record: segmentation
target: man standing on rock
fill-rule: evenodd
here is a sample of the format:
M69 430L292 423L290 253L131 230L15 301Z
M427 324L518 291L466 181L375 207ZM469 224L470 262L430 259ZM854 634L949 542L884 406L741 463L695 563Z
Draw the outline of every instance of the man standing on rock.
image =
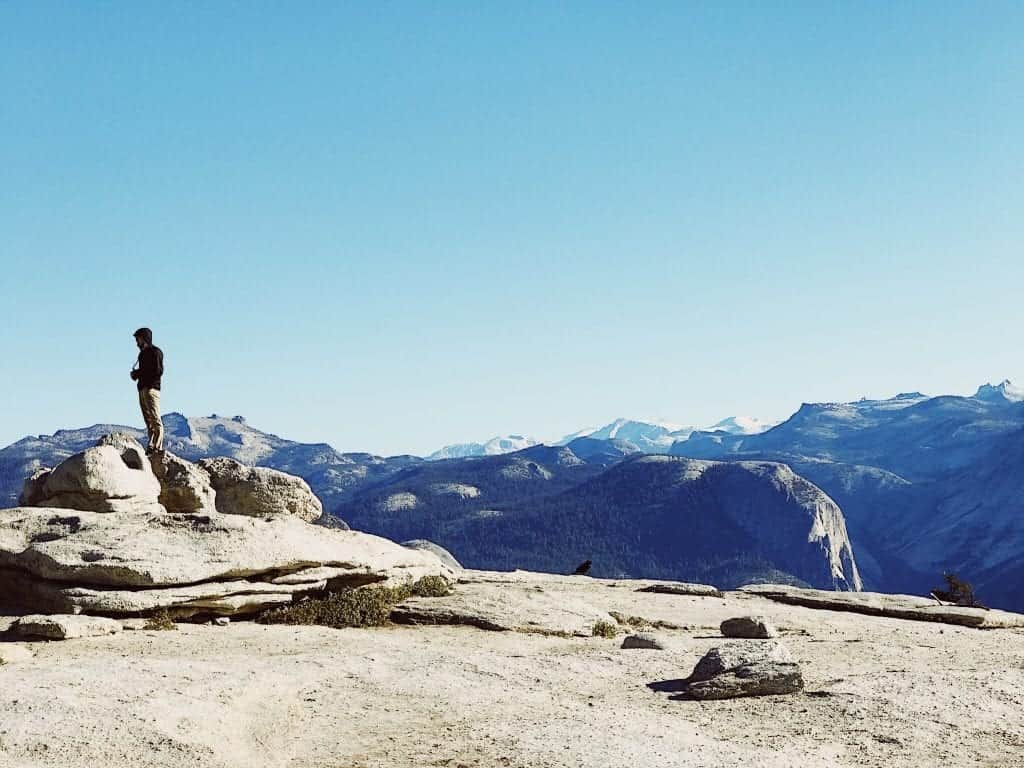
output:
M163 354L161 349L152 344L152 330L144 327L135 331L134 337L140 352L137 360L131 371L131 378L137 382L140 406L148 434L147 454L163 453L163 445L164 431L160 415L160 397L161 379L163 372Z

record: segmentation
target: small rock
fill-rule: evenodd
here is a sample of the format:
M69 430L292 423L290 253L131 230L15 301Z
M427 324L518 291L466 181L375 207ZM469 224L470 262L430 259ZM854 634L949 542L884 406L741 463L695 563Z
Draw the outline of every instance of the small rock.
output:
M778 632L770 621L765 616L746 616L727 619L720 624L720 632L724 637L733 638L764 639L774 638L778 636Z
M137 631L144 630L149 623L149 619L143 618L124 618L119 620L123 630L128 631Z
M651 633L637 633L626 637L623 641L621 649L644 649L665 650L665 644L661 638Z
M645 592L678 595L704 597L713 597L720 598L724 596L722 592L715 586L680 582L670 582L668 583L658 583L637 589L638 592Z
M691 680L706 680L716 675L741 666L756 663L792 663L793 660L787 648L778 641L763 643L744 641L729 642L712 648L700 659L691 675Z
M687 696L696 699L723 699L752 696L779 695L795 693L803 689L804 683L799 666L793 663L754 663L736 668L704 681L691 682L687 689Z
M713 648L698 662L689 679L686 693L692 699L722 699L749 696L772 695L794 693L802 689L804 684L799 666L794 662L787 649L779 642L772 640L766 642L737 641Z
M22 646L8 643L0 643L0 665L5 664L10 664L29 660L33 657L33 653L28 649Z
M32 615L23 617L12 627L17 634L24 637L35 637L60 640L115 634L121 632L122 626L118 621L108 618L80 615L62 615Z
M224 616L215 617L212 621L212 624L216 626L223 627L228 626L231 622L230 617Z

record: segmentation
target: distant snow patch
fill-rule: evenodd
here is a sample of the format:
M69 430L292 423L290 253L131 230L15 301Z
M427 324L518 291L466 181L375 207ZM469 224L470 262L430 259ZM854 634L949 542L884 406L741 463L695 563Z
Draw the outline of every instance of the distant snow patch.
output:
M478 498L481 494L480 489L471 485L459 483L438 483L431 486L431 490L435 495L450 496L455 496L465 499Z
M414 494L407 492L400 492L389 496L377 504L379 511L393 513L413 509L417 507L419 503L418 499Z

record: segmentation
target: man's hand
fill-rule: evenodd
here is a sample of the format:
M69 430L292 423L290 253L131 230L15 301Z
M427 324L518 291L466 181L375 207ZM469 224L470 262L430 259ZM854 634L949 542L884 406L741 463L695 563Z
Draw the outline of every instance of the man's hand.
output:
M139 371L137 369L133 369L129 372L132 380L137 380L139 375Z

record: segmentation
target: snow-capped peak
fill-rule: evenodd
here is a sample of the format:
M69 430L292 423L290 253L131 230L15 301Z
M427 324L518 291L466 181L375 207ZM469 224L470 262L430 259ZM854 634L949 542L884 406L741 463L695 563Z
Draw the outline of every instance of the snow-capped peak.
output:
M643 421L619 418L601 427L584 430L568 435L557 441L559 445L565 445L580 437L588 437L601 440L623 440L631 443L647 452L659 452L667 450L678 439L684 439L692 432L692 428L660 421Z
M730 434L743 435L752 435L761 433L776 425L775 423L762 420L755 417L745 416L728 417L702 430L710 432L717 431L723 431Z
M998 385L986 384L979 387L974 397L982 400L991 401L1024 402L1024 389L1015 385L1009 379L1001 381Z
M492 456L515 452L539 444L534 438L518 435L503 436L495 437L483 443L469 443L448 445L429 455L427 460L436 460L482 456Z

